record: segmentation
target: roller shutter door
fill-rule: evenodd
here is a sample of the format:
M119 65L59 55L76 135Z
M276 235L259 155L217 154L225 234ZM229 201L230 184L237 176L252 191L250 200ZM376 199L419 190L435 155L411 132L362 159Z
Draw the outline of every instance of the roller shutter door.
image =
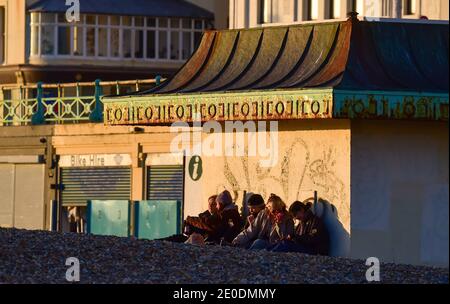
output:
M61 193L61 199L63 206L74 205L86 205L88 200L130 200L131 184L131 167L90 167L86 168L61 168L61 183L63 186Z
M159 165L155 166L149 166L147 172L147 200L172 200L183 201L183 196L184 190L183 186L184 178L184 169L182 165Z

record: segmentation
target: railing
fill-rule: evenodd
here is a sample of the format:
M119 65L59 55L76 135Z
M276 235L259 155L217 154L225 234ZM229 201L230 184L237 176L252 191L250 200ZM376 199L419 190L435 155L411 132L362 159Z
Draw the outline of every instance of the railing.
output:
M32 85L16 86L18 85L5 85L0 87L0 126L38 124L56 124L90 122L101 122L103 118L103 105L101 102L101 96L106 95L118 95L148 89L158 84L165 79L158 76L154 79L144 80L110 81L103 82L99 80L92 82L53 84L45 84L39 83Z

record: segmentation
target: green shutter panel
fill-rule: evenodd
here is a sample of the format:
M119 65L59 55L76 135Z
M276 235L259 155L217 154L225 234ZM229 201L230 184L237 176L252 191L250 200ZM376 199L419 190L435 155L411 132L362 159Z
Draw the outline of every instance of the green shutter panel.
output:
M61 199L63 206L72 205L86 205L88 200L130 200L131 190L131 167L90 167L88 168L61 168L61 183L63 186L61 193Z
M183 190L184 173L183 166L177 165L163 165L159 166L152 166L148 167L147 174L147 200L172 200L183 201L183 196L184 188Z

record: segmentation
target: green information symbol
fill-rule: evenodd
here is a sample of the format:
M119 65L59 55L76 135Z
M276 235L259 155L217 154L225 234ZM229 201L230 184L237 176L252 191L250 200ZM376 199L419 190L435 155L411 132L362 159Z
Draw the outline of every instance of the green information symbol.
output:
M202 160L200 156L196 155L192 157L189 163L189 174L192 180L195 181L199 180L201 178L203 170L202 169Z

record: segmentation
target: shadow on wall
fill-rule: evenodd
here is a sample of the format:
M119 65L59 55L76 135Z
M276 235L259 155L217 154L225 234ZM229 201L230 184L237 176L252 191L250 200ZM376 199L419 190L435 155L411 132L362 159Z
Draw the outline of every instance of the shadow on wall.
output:
M320 197L314 205L314 198L307 198L304 202L309 202L313 204L312 209L315 215L322 219L329 233L330 239L330 255L333 256L346 257L350 256L350 235L339 220L338 211L335 206L326 200L321 198Z

